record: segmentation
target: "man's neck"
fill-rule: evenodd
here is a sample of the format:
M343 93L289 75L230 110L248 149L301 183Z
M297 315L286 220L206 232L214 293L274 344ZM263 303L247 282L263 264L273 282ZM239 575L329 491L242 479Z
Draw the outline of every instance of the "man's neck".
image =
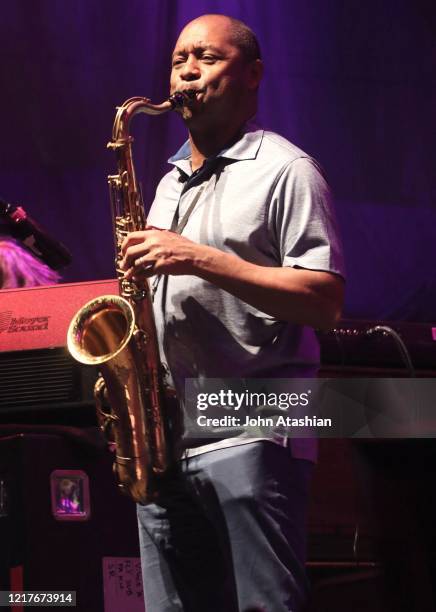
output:
M192 170L194 171L201 167L205 159L218 154L221 150L230 146L237 141L241 134L243 125L237 128L229 129L218 132L215 130L208 132L200 129L197 133L194 129L189 131L189 139L191 147L191 162Z

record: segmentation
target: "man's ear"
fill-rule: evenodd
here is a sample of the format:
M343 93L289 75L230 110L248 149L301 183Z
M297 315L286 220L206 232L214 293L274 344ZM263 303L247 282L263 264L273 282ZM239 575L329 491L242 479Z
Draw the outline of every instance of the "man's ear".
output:
M255 90L258 88L262 78L264 66L262 61L260 59L256 59L249 64L247 68L247 84L250 90Z

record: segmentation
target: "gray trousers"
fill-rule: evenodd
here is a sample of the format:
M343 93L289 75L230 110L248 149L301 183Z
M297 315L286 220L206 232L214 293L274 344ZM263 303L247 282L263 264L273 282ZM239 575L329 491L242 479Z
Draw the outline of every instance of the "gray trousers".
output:
M307 581L305 573L305 517L312 464L305 460L292 458L288 449L265 440L213 451L180 461L180 469L162 486L157 503L138 505L139 532L146 612L261 612L295 612L301 609L307 594Z

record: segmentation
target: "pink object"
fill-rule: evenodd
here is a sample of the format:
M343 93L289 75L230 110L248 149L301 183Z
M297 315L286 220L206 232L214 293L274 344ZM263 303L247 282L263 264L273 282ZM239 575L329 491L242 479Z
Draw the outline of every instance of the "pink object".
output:
M106 280L80 283L63 284L40 287L1 290L0 295L0 351L10 351L49 348L66 346L67 331L71 320L76 312L88 301L101 295L110 294L119 295L118 282L114 280Z

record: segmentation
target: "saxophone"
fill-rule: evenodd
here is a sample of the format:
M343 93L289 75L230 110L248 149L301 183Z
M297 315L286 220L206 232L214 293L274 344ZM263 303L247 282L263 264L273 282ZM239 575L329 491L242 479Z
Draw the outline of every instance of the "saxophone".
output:
M108 176L116 255L115 260L120 295L106 295L98 297L85 304L72 319L67 335L68 350L75 359L84 364L98 366L101 373L94 390L99 425L115 449L114 471L121 491L137 502L146 503L153 499L159 487L159 481L167 472L174 460L171 438L171 427L164 384L164 371L160 359L150 289L147 281L140 286L125 278L121 267L121 244L128 233L146 229L145 211L135 175L132 152L133 139L129 132L130 120L138 113L156 115L179 108L195 96L195 91L175 92L167 101L157 105L152 104L148 98L132 97L118 107L113 127L112 139L107 146L116 152L118 174ZM111 410L105 409L108 400Z

